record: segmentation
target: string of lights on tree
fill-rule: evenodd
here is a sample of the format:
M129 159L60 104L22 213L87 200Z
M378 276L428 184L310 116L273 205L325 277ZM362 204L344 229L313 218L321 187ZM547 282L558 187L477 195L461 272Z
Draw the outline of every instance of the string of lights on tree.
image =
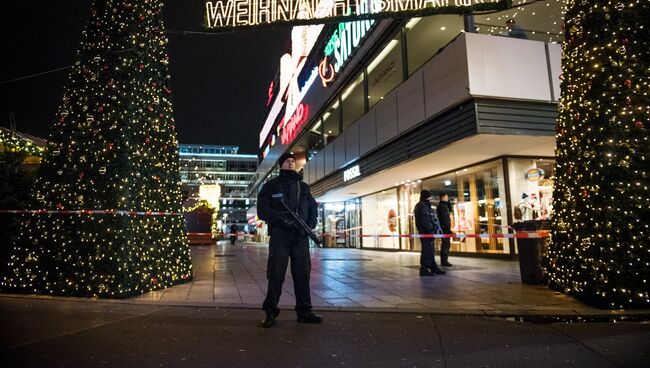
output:
M0 130L0 152L5 153L16 153L23 154L29 156L33 156L38 157L42 156L44 152L44 148L32 143L31 141L21 138L13 134Z
M3 281L4 286L16 290L49 294L94 296L123 298L191 280L191 264L181 203L178 146L172 114L170 79L161 12L163 0L95 0L92 6L90 18L84 30L77 61L72 68L55 123L52 128L44 161L40 169L35 195L39 208L62 211L87 209L172 212L177 214L162 216L125 216L105 214L37 214L25 216L21 239L14 247L9 266L10 273Z
M650 2L646 0L577 0L569 3L566 18L562 81L562 97L557 128L557 179L554 197L555 216L552 223L553 235L547 263L551 286L601 307L614 309L639 307L649 308L650 250L648 224L650 201L648 174L648 143L647 129L650 122Z

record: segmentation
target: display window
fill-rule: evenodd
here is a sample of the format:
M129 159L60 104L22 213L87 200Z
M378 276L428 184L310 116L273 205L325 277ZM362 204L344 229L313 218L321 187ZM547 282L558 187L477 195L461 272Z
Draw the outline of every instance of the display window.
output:
M349 85L342 95L342 124L343 130L347 129L354 122L365 113L365 99L363 74L361 74Z
M323 130L324 144L325 146L334 140L340 133L340 104L337 99L333 104L328 107L323 115L322 119L323 125Z
M350 201L345 202L345 216L346 228L345 232L346 240L346 246L352 248L361 248L361 240L360 235L362 234L361 219L361 207L359 199L355 199Z
M512 199L511 208L514 222L518 222L530 220L547 220L551 218L553 214L553 193L555 174L555 160L551 159L534 159L512 158L508 160L508 171L510 174L509 184L511 192L510 196Z
M505 216L506 210L504 173L501 160L461 169L450 173L428 179L422 180L422 188L430 191L434 196L433 205L437 206L440 194L447 194L452 205L451 223L453 233L476 234L495 234L508 232L508 224ZM451 251L462 252L508 253L507 239L499 238L465 238L463 239L452 239Z
M514 6L509 9L497 12L488 12L484 14L478 14L474 15L476 30L478 33L535 40L547 42L553 42L560 43L563 39L563 32L564 17L566 10L566 3L563 1L551 1L537 2L529 0L519 0L518 4L524 4L527 6ZM507 22L511 20L515 22Z
M454 15L438 15L420 18L413 18L405 25L406 33L408 69L409 75L417 70L440 50L449 43L464 30L464 24L462 16Z
M328 235L324 238L323 247L345 247L345 237L338 235L346 228L345 223L345 205L341 202L336 202L334 203L325 203L323 206L323 218L324 232Z
M356 248L360 247L360 236L361 232L360 221L360 210L359 199L344 202L324 203L322 206L323 215L322 220L323 229L326 234L323 245L326 247L351 247Z
M373 106L380 101L404 80L404 75L402 57L402 45L400 41L400 35L398 34L391 40L388 43L369 65L367 68L368 82L368 99L369 107Z
M400 241L399 237L372 237L372 235L399 235L398 201L397 189L390 189L378 193L366 196L361 198L361 220L362 232L364 236L362 243L363 248L400 249Z
M549 219L553 213L552 201L555 164L554 159L522 158L502 158L467 167L429 178L403 182L393 188L345 202L327 203L321 206L321 227L327 234L325 247L356 247L412 251L421 250L420 240L396 235L417 234L413 210L419 199L421 190L426 189L433 194L432 207L437 208L440 194L447 194L452 205L451 218L452 232L459 234L488 234L513 233L511 218L515 222L537 219L542 220ZM506 254L516 251L514 239L492 237L484 238L459 238L451 240L451 252ZM439 249L439 239L436 243Z
M416 232L415 222L413 210L420 199L420 193L422 189L421 180L410 181L400 185L398 189L399 195L399 214L400 234L415 234ZM419 240L410 238L402 238L401 250L421 251L421 244Z

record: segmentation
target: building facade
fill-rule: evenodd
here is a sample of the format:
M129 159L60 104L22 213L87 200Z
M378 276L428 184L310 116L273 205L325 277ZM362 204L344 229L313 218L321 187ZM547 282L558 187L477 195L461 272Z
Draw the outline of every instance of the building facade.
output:
M555 136L555 126L560 90L561 39L564 5L561 1L533 3L505 11L481 15L441 15L410 19L348 22L326 27L308 26L294 28L292 43L307 44L282 59L279 80L274 81L266 120L260 134L261 161L253 192L277 172L277 159L284 151L296 154L304 177L320 205L319 232L323 233L325 246L409 251L420 249L419 241L401 236L416 233L412 212L421 190L449 194L453 206L452 225L455 233L493 234L510 232L513 222L529 219L546 219L552 216ZM493 237L452 240L452 252L509 256L516 252L514 240ZM506 21L516 18L517 30Z
M233 146L208 145L181 144L179 148L180 154L180 170L185 207L189 207L199 200L199 189L200 185L218 184L220 188L220 196L219 217L224 224L228 223L247 224L246 210L255 204L255 198L250 198L248 189L257 167L257 155L238 153L239 147Z

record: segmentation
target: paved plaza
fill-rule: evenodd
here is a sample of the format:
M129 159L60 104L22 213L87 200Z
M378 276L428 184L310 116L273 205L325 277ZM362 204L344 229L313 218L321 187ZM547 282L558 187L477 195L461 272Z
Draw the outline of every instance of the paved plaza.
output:
M7 366L18 367L375 367L646 367L650 347L650 331L647 311L614 312L595 309L542 286L525 285L520 282L517 261L458 257L450 259L454 266L446 275L423 278L418 277L419 254L383 252L352 249L312 249L312 290L314 306L326 319L322 325L297 324L293 311L293 293L290 274L286 281L279 324L271 329L260 328L259 322L263 316L260 306L264 297L267 246L263 244L239 243L191 247L196 279L187 284L123 300L0 294L0 351Z
M570 319L591 317L600 318L621 317L650 318L650 310L611 311L591 307L574 298L552 290L545 286L523 284L520 278L518 262L513 260L462 257L450 257L453 268L446 268L448 274L429 277L419 277L419 252L391 252L368 250L333 248L311 248L312 268L311 279L312 303L316 311L324 311L422 313L485 316L534 316L565 317ZM5 297L10 297L88 301L107 303L168 306L180 306L261 309L267 287L266 268L268 244L239 242L235 245L220 241L217 245L191 247L194 275L192 282L126 299L119 300L0 294ZM293 286L289 268L280 303L280 309L292 310L295 304Z
M144 368L175 367L207 368L230 367L429 367L452 368L485 367L589 367L646 367L650 348L650 324L631 322L533 324L492 317L398 313L322 312L326 322L320 325L298 324L292 313L281 313L279 325L269 329L259 327L260 311L251 309L231 308L145 305L96 302L81 302L71 299L59 299L12 297L0 295L0 352L4 367L80 367L131 367Z
M388 252L353 249L312 248L312 303L317 310L425 312L441 314L492 315L552 315L581 316L618 314L590 307L575 299L542 286L521 284L518 261L480 258L452 257L450 261L454 265L446 274L433 277L419 277L419 252ZM222 242L211 246L192 246L195 277L194 282L130 299L130 303L151 303L165 305L178 305L239 307L259 309L264 299L266 288L266 266L268 246L264 244L238 242L235 246ZM284 309L292 309L294 305L293 284L288 270L280 305ZM644 310L626 313L645 313Z

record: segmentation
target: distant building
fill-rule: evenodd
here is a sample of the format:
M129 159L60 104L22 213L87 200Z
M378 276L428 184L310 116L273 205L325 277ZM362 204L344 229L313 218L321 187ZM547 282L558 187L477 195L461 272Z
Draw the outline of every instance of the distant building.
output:
M181 144L179 149L180 155L180 170L185 207L191 206L199 200L199 185L204 184L219 184L221 188L221 194L219 216L226 223L247 224L246 210L254 205L255 198L250 198L248 188L257 168L257 155L251 154L238 154L239 147L235 146L209 145Z

